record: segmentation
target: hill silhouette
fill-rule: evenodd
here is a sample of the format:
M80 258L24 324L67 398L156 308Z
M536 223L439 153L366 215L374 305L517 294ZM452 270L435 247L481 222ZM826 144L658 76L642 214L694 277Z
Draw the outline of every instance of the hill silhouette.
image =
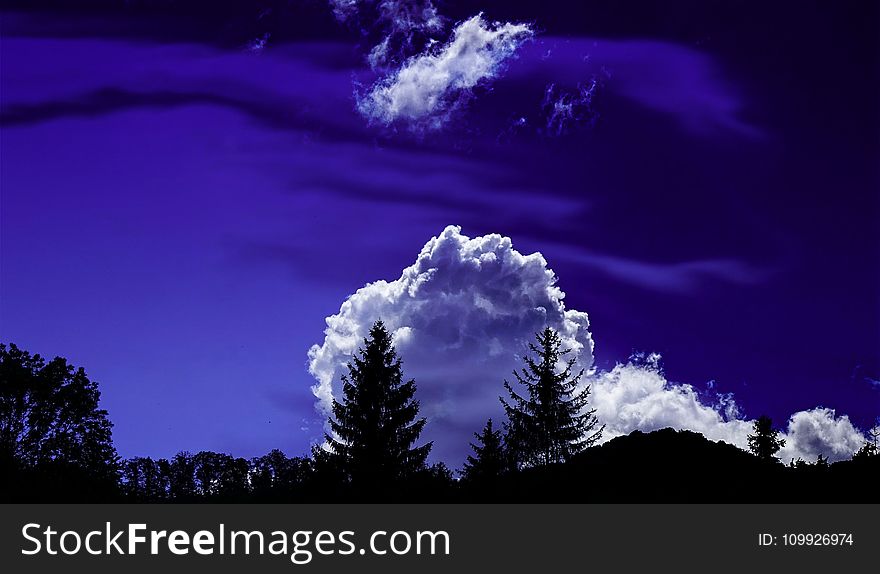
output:
M420 416L414 380L405 378L387 330L379 320L349 366L341 402L334 402L333 433L324 445L314 445L309 456L289 457L278 449L250 460L224 453L181 451L169 459L142 457L121 460L112 442L112 423L101 405L97 382L59 356L50 361L12 345L0 344L0 502L289 502L426 502L605 503L880 502L880 430L872 428L862 448L849 460L832 463L821 454L816 461L779 461L774 457L782 444L768 417L759 418L749 439L750 452L726 443L710 441L699 433L668 428L647 433L636 431L598 445L601 429L591 410L584 410L586 393L576 396L570 392L580 375L554 367L563 354L551 329L538 334L528 372L518 378L527 398L505 384L513 400L501 433L489 421L471 446L475 453L458 475L442 463L426 464L432 443L418 440L426 419Z
M636 431L587 450L566 464L528 469L502 478L494 489L493 499L506 502L677 503L711 503L880 502L877 486L880 482L880 457L841 461L825 466L804 463L795 468L777 461L768 462L727 443L710 441L698 433L667 428L647 433Z
M535 503L880 503L880 456L822 464L785 465L780 462L767 462L730 444L710 441L698 433L668 428L647 433L637 431L590 448L565 463L510 472L489 483L458 480L443 466L431 467L383 493L365 493L337 480L332 474L302 458L287 459L277 450L271 456L285 458L279 464L289 467L283 480L258 480L255 473L267 456L248 461L227 457L238 465L250 465L252 481L241 480L233 495L203 491L197 486L183 497L175 492L172 480L167 488L147 494L133 491L124 481L117 485L96 481L74 468L57 465L25 470L3 465L3 499L8 502L276 502L301 503L316 502ZM178 473L173 462L165 464L173 477Z

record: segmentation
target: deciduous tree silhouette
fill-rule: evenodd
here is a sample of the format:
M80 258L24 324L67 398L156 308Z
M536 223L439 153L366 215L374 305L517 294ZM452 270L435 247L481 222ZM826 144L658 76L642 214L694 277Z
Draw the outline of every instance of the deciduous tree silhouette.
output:
M749 448L754 455L763 460L771 461L775 459L775 455L785 444L785 440L778 437L779 431L772 427L772 419L765 415L760 417L754 422L753 429L753 434L748 435L748 442Z
M249 494L250 487L249 482L250 465L246 459L233 457L229 455L207 451L201 451L193 457L193 470L195 481L195 491L201 498L212 498L235 499L241 498Z
M55 489L59 492L80 487L98 492L103 496L112 492L116 487L118 458L112 442L112 425L105 410L99 407L100 395L97 383L89 379L82 368L75 368L60 356L47 362L39 355L32 355L13 344L0 344L0 463L4 468L1 472L8 481L13 476L29 476L24 487ZM44 480L49 481L41 486L36 483Z
M518 465L535 466L564 462L599 440L604 426L599 426L594 409L587 409L590 390L589 386L577 389L585 370L572 374L576 358L566 358L571 349L562 349L560 335L553 329L548 327L536 335L537 346L531 342L529 346L535 357L524 356L526 367L513 373L517 382L526 388L525 396L518 394L507 380L503 383L512 400L512 404L502 397L501 401L508 416L507 431L508 444L513 449Z
M309 472L309 460L298 457L288 458L281 450L275 449L265 455L252 459L250 465L250 483L253 494L258 498L290 498L305 480Z
M122 462L122 490L125 496L131 500L143 502L162 502L167 500L170 487L170 466L167 460L163 459L156 461L148 457L136 457Z
M480 485L486 485L496 482L507 468L507 455L501 430L493 428L493 422L490 418L481 432L473 434L479 443L470 443L475 456L469 455L463 467L462 474L465 481Z
M195 471L195 460L193 455L187 451L181 451L174 456L171 460L168 468L169 478L169 496L173 501L184 502L194 500L197 494Z
M353 486L367 492L379 492L423 469L432 443L413 447L427 420L418 417L419 403L414 398L416 388L414 380L404 382L401 364L392 343L392 339L382 322L378 320L371 329L362 347L348 364L348 374L343 376L343 401L333 401L333 417L329 420L333 435L325 434L329 447L328 456L330 464L338 464Z

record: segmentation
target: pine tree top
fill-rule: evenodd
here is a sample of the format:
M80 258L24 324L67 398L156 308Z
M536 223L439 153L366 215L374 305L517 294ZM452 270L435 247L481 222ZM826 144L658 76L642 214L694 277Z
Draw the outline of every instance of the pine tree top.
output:
M478 442L470 444L475 456L468 455L462 471L464 479L472 481L491 481L501 476L507 467L507 459L501 430L494 428L492 419L490 418L480 433L473 433Z
M579 384L585 370L574 371L576 360L574 356L565 358L571 353L571 349L563 349L561 337L554 329L548 327L535 335L535 341L528 346L533 355L523 357L524 367L513 372L515 380L526 392L518 393L506 379L504 385L510 397L510 402L501 398L508 420L508 439L515 444L523 465L548 464L567 460L599 440L603 427L599 427L594 409L587 409L590 387Z
M347 365L348 373L342 377L343 386L341 402L334 399L330 424L332 435L326 435L332 457L338 459L353 482L369 483L392 482L423 468L432 443L417 447L413 447L426 423L426 419L418 417L419 403L414 397L416 390L414 379L404 380L401 361L394 348L391 336L381 321L377 321L372 327L362 346Z

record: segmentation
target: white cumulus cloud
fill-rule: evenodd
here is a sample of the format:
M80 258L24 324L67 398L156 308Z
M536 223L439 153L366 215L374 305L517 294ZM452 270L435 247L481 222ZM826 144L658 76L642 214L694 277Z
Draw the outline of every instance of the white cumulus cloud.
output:
M832 462L848 458L865 443L865 436L854 426L846 415L837 416L833 409L818 407L810 410L797 412L790 417L786 433L786 444L778 454L782 461L800 458L808 462L814 462L820 453Z
M603 441L638 430L648 432L668 427L699 432L711 440L727 442L747 449L747 435L751 429L751 422L738 419L739 410L730 400L721 401L714 405L705 404L691 385L669 383L659 366L659 355L652 355L645 361L619 364L610 371L597 373L587 382L592 385L592 403L601 422L606 425Z
M726 442L748 450L748 436L752 431L754 421L741 418L739 409L730 396L721 396L715 404L706 404L692 386L668 381L659 366L659 357L653 356L646 361L620 364L610 371L595 374L589 382L593 388L592 401L598 417L606 425L604 441L637 430L648 432L668 427L699 432L710 440ZM820 453L832 462L848 458L865 443L865 436L844 416L837 416L833 409L816 408L811 410L797 412L790 417L780 436L787 442L776 456L785 463L800 458L808 462L815 462Z
M351 295L342 305L338 313L327 318L324 342L309 350L309 370L318 382L313 388L322 415L328 415L333 396L339 397L341 375L347 371L345 365L377 319L384 321L403 360L405 376L416 379L422 414L430 419L422 438L435 441L434 457L458 466L468 450L468 444L488 417L503 417L499 400L504 376L508 378L535 332L548 325L560 331L564 345L577 353L580 367L590 369L593 347L587 314L564 308L564 293L556 286L556 277L541 254L523 255L514 249L510 239L495 234L471 239L451 225L425 245L414 264L405 269L398 280L372 282Z
M510 239L494 234L470 239L458 227L450 226L424 246L414 263L395 280L371 282L348 298L337 313L327 318L324 342L309 350L309 370L317 382L313 389L321 416L328 417L333 398L340 397L341 379L351 358L376 320L382 319L391 333L403 362L405 376L416 380L422 415L429 419L421 440L434 440L433 458L457 467L468 453L473 433L481 428L488 417L504 420L498 396L504 393L502 382L518 367L534 334L546 325L559 330L565 347L573 350L579 366L589 372L582 382L592 386L591 403L605 429L603 441L638 430L648 432L668 427L699 432L712 441L723 441L746 449L754 421L743 418L731 395L720 395L708 402L692 386L668 381L656 355L619 364L609 371L591 372L594 346L586 313L566 308L554 274L540 253L525 255L514 249ZM778 456L784 462L799 458L813 463L820 453L832 462L850 457L865 441L863 434L845 417L823 407L793 414L782 431L786 444Z
M420 127L441 127L450 114L464 102L474 88L489 81L497 75L504 61L511 57L522 43L534 34L527 24L498 23L488 24L480 14L459 24L453 31L449 41L438 48L432 48L407 60L398 70L376 84L359 102L359 109L366 116L379 123L388 124L401 120Z

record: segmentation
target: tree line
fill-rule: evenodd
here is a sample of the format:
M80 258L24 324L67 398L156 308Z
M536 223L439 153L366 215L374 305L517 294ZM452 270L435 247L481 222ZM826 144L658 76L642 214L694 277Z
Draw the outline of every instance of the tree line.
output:
M341 396L333 401L324 443L313 447L309 456L289 457L278 449L250 460L216 452L180 452L171 459L140 457L122 460L113 448L110 418L100 406L98 385L61 357L48 361L14 346L0 344L0 461L4 493L11 499L77 499L158 502L223 501L416 500L491 500L511 486L535 476L551 477L560 468L576 468L601 440L603 429L589 403L590 385L580 384L584 373L569 349L564 349L558 332L548 327L536 334L521 368L514 371L512 381L504 380L500 399L506 418L500 425L491 419L474 436L472 452L456 474L442 463L427 464L432 444L418 441L428 420L420 416L415 380L406 379L390 333L378 320L346 367ZM757 419L747 441L754 459L765 465L778 464L777 453L785 443L767 416ZM880 459L876 426L852 460L876 472ZM789 463L790 472L813 472L830 466L821 456L813 465L801 460Z

